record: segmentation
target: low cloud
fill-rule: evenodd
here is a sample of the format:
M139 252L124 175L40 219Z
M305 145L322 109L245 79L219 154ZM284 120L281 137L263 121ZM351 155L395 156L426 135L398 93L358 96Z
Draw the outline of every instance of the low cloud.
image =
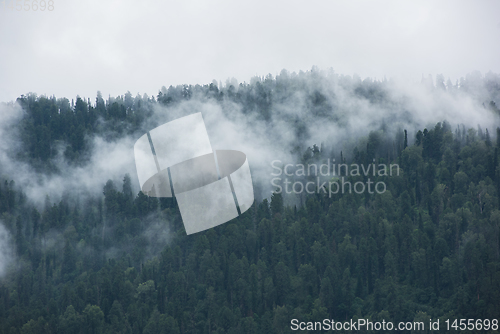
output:
M142 134L168 121L197 112L202 112L212 147L216 149L235 149L247 154L255 184L259 190L256 197L268 197L271 162L275 160L294 162L300 152L309 146L324 144L336 154L350 154L355 146L364 149L369 131L383 131L386 140L392 140L404 129L408 129L409 143L413 143L415 132L426 127L433 127L437 122L448 121L453 129L460 124L475 128L480 125L494 136L494 129L500 124L498 115L487 108L489 101L500 103L499 89L491 89L500 85L500 76L490 73L483 76L476 72L468 75L456 85L441 86L431 78L424 78L421 84L392 80L376 81L340 75L331 70L314 69L308 72L290 73L284 70L277 78L252 78L252 88L241 88L235 81L228 81L225 87L217 87L227 95L231 82L235 93L251 90L252 98L258 99L257 85L264 87L271 92L268 97L268 110L261 109L251 101L228 99L217 100L194 94L190 100L163 106L156 102L149 106L155 111L143 124L141 129L133 134L115 136L110 141L106 135L86 138L91 149L89 161L83 166L70 165L64 158L61 150L53 162L59 172L48 175L37 172L28 164L16 158L17 154L22 149L17 126L25 112L15 103L0 105L0 171L4 179L12 179L22 188L26 195L41 207L47 194L53 202L64 196L100 195L105 182L111 178L118 186L126 173L130 174L134 192L138 193L139 189L134 162L133 145Z
M0 277L3 277L7 271L8 267L12 263L13 259L13 254L11 244L11 238L10 234L4 225L3 221L0 220Z

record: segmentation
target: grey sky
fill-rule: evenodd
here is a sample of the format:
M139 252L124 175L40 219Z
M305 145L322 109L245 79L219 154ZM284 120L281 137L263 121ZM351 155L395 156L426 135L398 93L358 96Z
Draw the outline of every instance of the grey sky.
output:
M308 70L314 65L324 68L332 68L339 73L373 78L396 77L419 80L422 75L442 73L454 81L472 70L500 72L500 1L403 1L255 1L117 1L109 0L71 1L54 0L54 11L11 11L0 1L0 101L9 101L28 92L73 98L78 94L94 101L97 90L115 96L126 92L156 94L162 85L205 84L214 80L223 81L234 76L239 82L248 81L255 75L277 74L284 68L290 71Z

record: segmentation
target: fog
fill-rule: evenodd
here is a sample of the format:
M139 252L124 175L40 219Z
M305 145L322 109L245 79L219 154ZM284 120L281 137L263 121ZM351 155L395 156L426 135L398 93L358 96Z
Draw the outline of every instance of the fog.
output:
M230 76L248 82L253 75L277 74L284 68L293 71L305 70L315 65L325 68L332 67L341 74L358 74L362 78L406 78L416 83L422 75L442 73L453 82L472 70L500 72L500 44L494 41L500 40L500 2L493 0L471 1L457 0L403 2L394 0L370 1L258 1L237 1L218 0L210 3L194 0L179 2L90 0L83 2L55 1L53 11L8 9L9 3L0 9L0 101L10 101L27 92L60 96L92 96L100 89L105 96L116 96L127 91L154 94L161 85L204 84L212 80L223 81Z
M275 80L289 85L301 84L303 88L296 90L282 101L273 101L269 119L263 119L258 112L243 112L243 105L226 99L221 102L197 96L168 108L154 102L154 115L144 122L141 129L132 135L123 136L110 140L97 136L86 138L91 148L90 158L85 165L76 167L65 161L62 147L53 162L60 172L48 175L38 173L28 164L16 158L22 149L16 126L23 115L21 108L16 104L0 104L0 170L3 178L14 180L32 201L41 207L47 195L55 202L64 194L84 196L88 194L102 194L102 187L108 179L116 180L118 186L126 173L130 174L135 192L140 191L133 157L133 145L141 135L159 125L177 118L197 112L202 113L213 149L233 149L242 151L248 156L255 184L268 184L272 161L277 159L286 162L294 162L297 157L293 151L299 143L302 149L314 145L324 144L338 153L343 150L346 155L357 145L362 149L369 132L383 128L387 137L392 138L406 128L412 145L416 131L434 127L437 122L447 121L453 129L462 124L467 127L487 129L494 136L496 127L500 125L498 116L482 105L493 101L500 102L499 93L485 88L480 74L475 73L468 75L469 82L473 82L474 76L479 76L477 85L469 87L467 91L454 86L442 89L437 88L425 80L418 84L401 81L374 81L365 78L364 84L373 86L382 92L383 97L377 101L372 101L356 93L354 89L362 83L360 78L340 75L330 70L314 70L297 74L284 71ZM308 94L314 91L320 92L326 99L325 104L329 106L329 114L321 116L314 115ZM306 126L299 134L291 126L294 120L302 120ZM492 82L500 83L500 76L490 73L485 76ZM265 192L258 197L268 197L269 192L266 186ZM253 80L264 82L264 78L257 78ZM224 91L227 87L219 87Z
M6 272L13 259L13 255L11 247L11 241L10 234L4 225L3 221L0 220L0 277L2 277Z
M498 90L488 88L487 83L498 86L500 79L498 75L491 73L484 75L477 73L468 74L461 84L444 84L431 78L423 78L421 83L393 80L376 81L338 74L330 69L314 69L310 71L296 73L284 71L273 80L257 77L253 78L253 83L273 85L283 84L288 87L299 86L288 93L280 93L282 98L273 100L268 118L263 118L259 110L245 110L245 105L226 98L220 101L195 94L190 100L166 107L156 102L150 102L154 112L132 135L112 136L106 134L86 137L91 149L88 161L83 166L75 166L67 162L63 155L64 143L59 143L59 153L52 161L60 172L48 174L38 172L31 166L17 157L23 149L17 126L25 113L16 103L0 104L0 173L3 180L14 180L16 184L41 211L47 195L52 202L57 202L63 197L84 200L86 196L102 196L103 186L111 178L119 187L125 174L131 175L134 194L140 191L135 166L133 148L135 141L146 132L163 123L197 112L202 113L210 140L213 149L232 149L244 152L248 157L257 199L268 198L273 190L271 183L272 161L279 160L285 163L296 163L298 158L297 146L301 149L321 144L338 154L342 151L347 157L357 145L360 149L366 148L366 139L370 131L382 131L385 138L392 141L404 129L408 129L409 145L413 144L416 131L434 127L437 122L447 121L453 129L462 124L467 128L480 126L494 135L496 127L500 125L499 116L485 106L491 101L500 102ZM157 217L149 217L153 222L144 235L152 243L147 256L155 255L169 239L169 232L162 229ZM7 230L0 225L0 275L10 259ZM311 92L319 93L324 99L321 111L311 104ZM220 85L219 89L226 93L232 83L237 91L239 85L229 79L226 85ZM373 87L373 92L367 95L359 92L359 87ZM300 121L305 125L299 133L293 126L295 121ZM106 255L112 257L116 250L110 248ZM61 240L58 232L52 235L54 240Z

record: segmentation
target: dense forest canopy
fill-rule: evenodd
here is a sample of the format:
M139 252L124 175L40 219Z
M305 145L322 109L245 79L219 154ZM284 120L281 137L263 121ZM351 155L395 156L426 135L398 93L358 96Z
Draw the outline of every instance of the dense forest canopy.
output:
M500 173L499 164L500 132L500 76L473 72L454 84L440 75L422 80L421 84L406 86L390 80L362 79L314 69L310 71L254 78L250 83L227 82L162 88L156 96L126 94L122 96L68 99L28 94L1 106L0 183L0 333L288 333L292 318L303 321L340 320L364 318L376 321L426 321L430 319L500 319ZM216 146L233 144L248 154L257 196L252 208L236 219L212 229L187 237L175 200L150 198L139 192L133 161L133 144L146 130L191 112L201 111ZM398 164L400 173L388 177L372 176L386 185L385 193L279 193L271 183L272 160L293 164L320 164L330 159L348 164ZM349 182L365 181L367 175L347 176Z

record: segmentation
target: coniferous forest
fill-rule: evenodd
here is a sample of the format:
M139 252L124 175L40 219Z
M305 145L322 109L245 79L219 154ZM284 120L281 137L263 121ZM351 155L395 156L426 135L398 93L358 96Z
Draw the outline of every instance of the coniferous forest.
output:
M3 108L14 108L18 114L10 131L16 144L2 156L8 160L0 161L0 264L0 333L291 333L291 319L305 321L368 319L372 321L413 322L441 319L441 332L446 319L500 319L500 112L496 104L500 96L500 76L472 74L454 84L437 75L436 81L424 78L420 86L431 96L469 96L476 105L469 113L480 110L497 122L493 124L456 124L455 118L422 123L406 98L394 95L393 83L320 72L314 70L297 74L284 71L279 75L253 79L250 83L235 83L179 86L161 89L156 96L126 94L122 96L68 99L27 94ZM26 189L46 177L64 174L60 162L73 169L85 168L97 148L95 138L112 143L128 137L134 140L156 125L155 116L194 101L218 107L230 119L233 112L252 121L255 127L268 126L270 137L282 135L272 126L278 118L294 138L286 149L294 159L293 163L320 163L328 159L355 164L399 164L400 174L385 178L385 193L292 194L279 193L269 187L271 178L254 182L256 198L253 207L236 219L206 231L187 236L174 198L149 198L135 187L135 169L117 176L85 194L72 195L71 189L58 195L42 194L43 200L35 200ZM362 131L358 129L342 147L338 142L311 142L315 134L309 124L324 123L347 128L351 116L364 118L342 102L350 98L388 113ZM40 179L19 178L11 162L30 168ZM300 99L300 113L286 113L284 106ZM363 175L350 177L350 181L363 180Z

